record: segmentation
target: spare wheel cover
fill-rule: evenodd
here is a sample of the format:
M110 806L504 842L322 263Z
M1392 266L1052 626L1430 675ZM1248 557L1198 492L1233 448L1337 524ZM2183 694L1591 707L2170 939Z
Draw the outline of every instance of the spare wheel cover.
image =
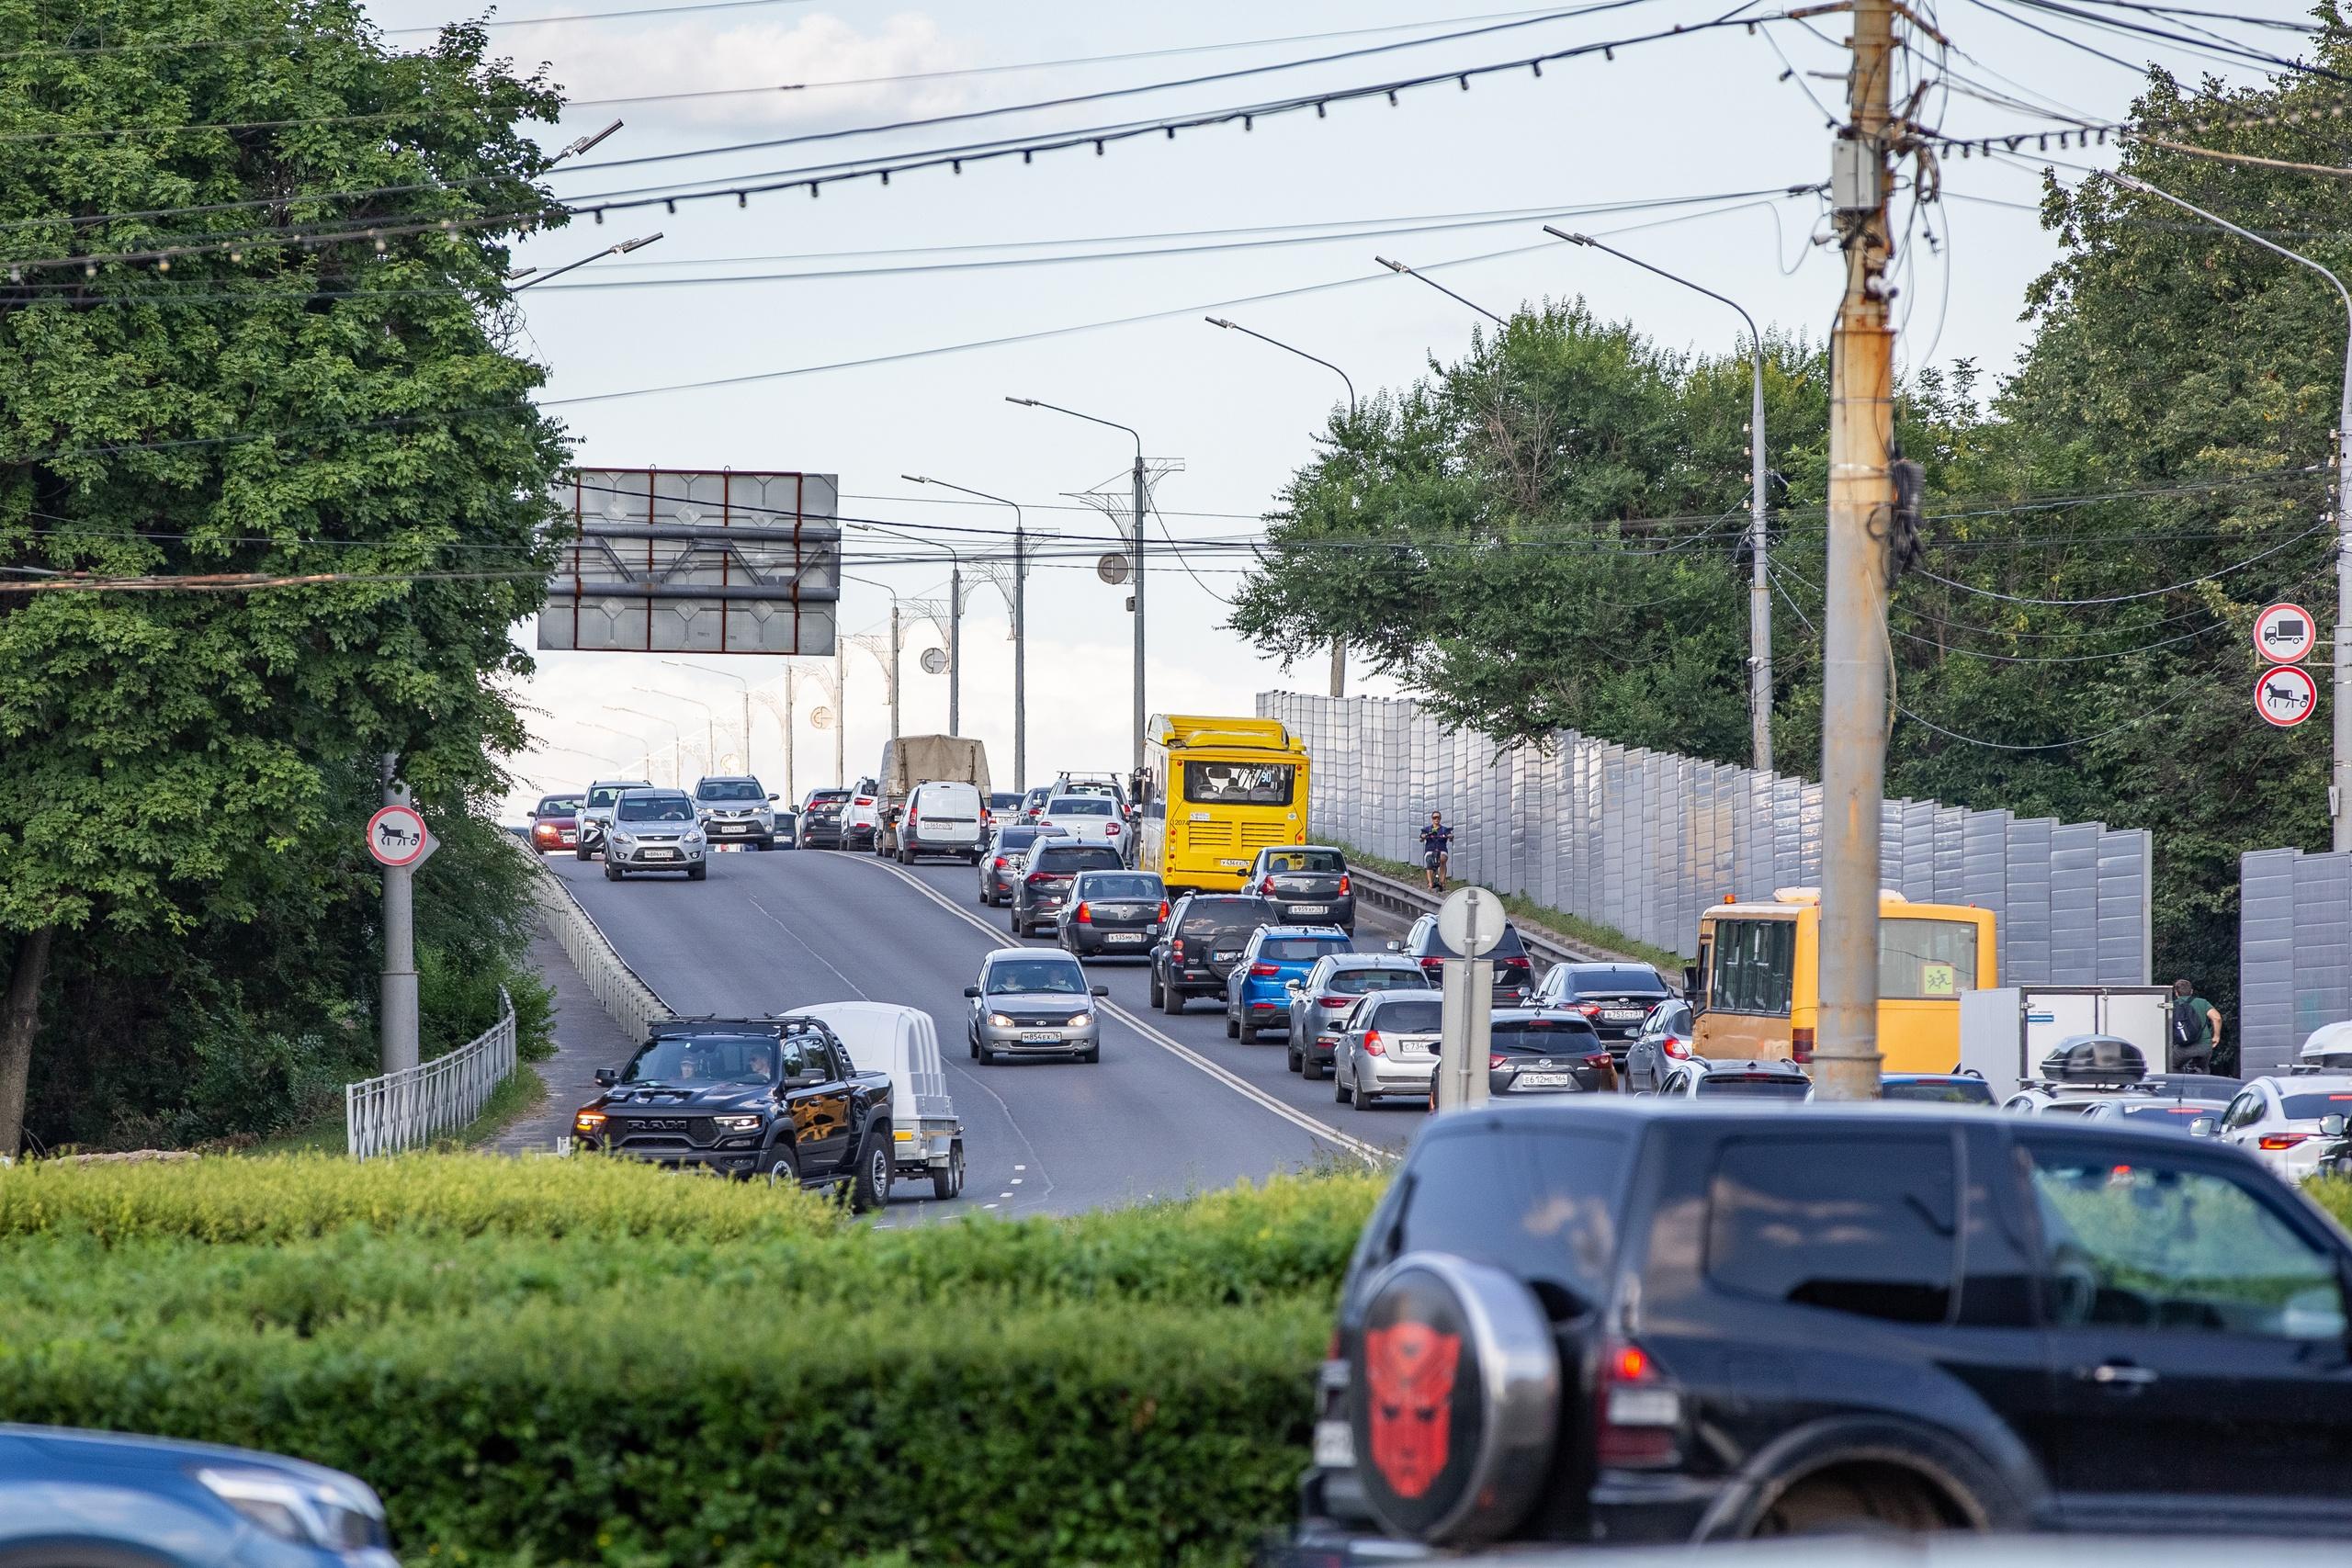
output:
M1371 1283L1363 1325L1350 1351L1349 1412L1359 1477L1375 1517L1394 1534L1438 1545L1469 1545L1503 1539L1523 1521L1541 1491L1548 1471L1559 1415L1561 1364L1552 1325L1534 1296L1518 1279L1502 1270L1441 1253L1417 1251L1390 1263Z

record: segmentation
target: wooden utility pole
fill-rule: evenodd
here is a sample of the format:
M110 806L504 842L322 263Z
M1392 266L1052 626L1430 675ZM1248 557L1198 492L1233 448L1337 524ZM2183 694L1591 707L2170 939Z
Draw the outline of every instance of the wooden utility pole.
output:
M1820 1099L1876 1099L1881 1061L1876 1040L1880 940L1881 835L1888 711L1887 561L1896 507L1893 458L1890 174L1895 0L1852 0L1850 120L1833 146L1833 203L1846 262L1846 287L1832 341L1823 737L1824 829L1819 1022L1813 1075Z

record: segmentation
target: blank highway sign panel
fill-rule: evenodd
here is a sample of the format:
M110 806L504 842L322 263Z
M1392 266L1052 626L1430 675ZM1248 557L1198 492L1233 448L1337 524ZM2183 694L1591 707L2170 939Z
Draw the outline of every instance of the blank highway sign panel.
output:
M537 647L543 649L830 656L834 652L840 582L838 476L814 473L650 469L579 469L568 474L556 493L579 535L565 545L538 622Z

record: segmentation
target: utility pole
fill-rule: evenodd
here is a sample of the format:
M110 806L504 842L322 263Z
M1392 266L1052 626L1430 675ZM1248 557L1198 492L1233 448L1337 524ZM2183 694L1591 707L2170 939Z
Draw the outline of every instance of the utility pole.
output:
M1026 790L1025 637L1025 537L1022 512L1015 506L1012 623L1013 657L1013 784L1016 790Z
M960 713L961 626L964 595L959 558L951 568L949 645L948 733L961 736Z
M1134 548L1133 596L1134 633L1132 688L1132 770L1135 777L1140 777L1145 764L1146 703L1145 514L1148 503L1148 477L1139 442L1133 468Z
M1879 1095L1877 1026L1883 773L1888 725L1887 542L1896 507L1893 457L1890 177L1890 83L1894 62L1894 0L1853 0L1849 123L1833 145L1833 203L1846 263L1846 286L1832 340L1823 737L1824 829L1819 1024L1814 1067L1816 1092L1825 1100L1869 1100Z
M834 739L835 788L847 788L848 784L845 764L846 671L844 644L837 633L833 676L834 705Z
M897 740L900 734L900 671L901 612L898 602L894 597L891 609L890 626L891 641L888 664L889 688L890 739Z

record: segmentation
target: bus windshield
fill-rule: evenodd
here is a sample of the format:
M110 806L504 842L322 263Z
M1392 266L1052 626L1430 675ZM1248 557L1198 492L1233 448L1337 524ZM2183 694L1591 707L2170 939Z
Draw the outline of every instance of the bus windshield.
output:
M1883 1000L1953 999L1962 992L1974 989L1977 974L1977 927L1972 922L1941 919L1885 918L1881 921L1881 957L1879 996Z
M1183 765L1184 799L1193 804L1289 807L1293 801L1295 768L1288 764L1256 764L1188 760Z

